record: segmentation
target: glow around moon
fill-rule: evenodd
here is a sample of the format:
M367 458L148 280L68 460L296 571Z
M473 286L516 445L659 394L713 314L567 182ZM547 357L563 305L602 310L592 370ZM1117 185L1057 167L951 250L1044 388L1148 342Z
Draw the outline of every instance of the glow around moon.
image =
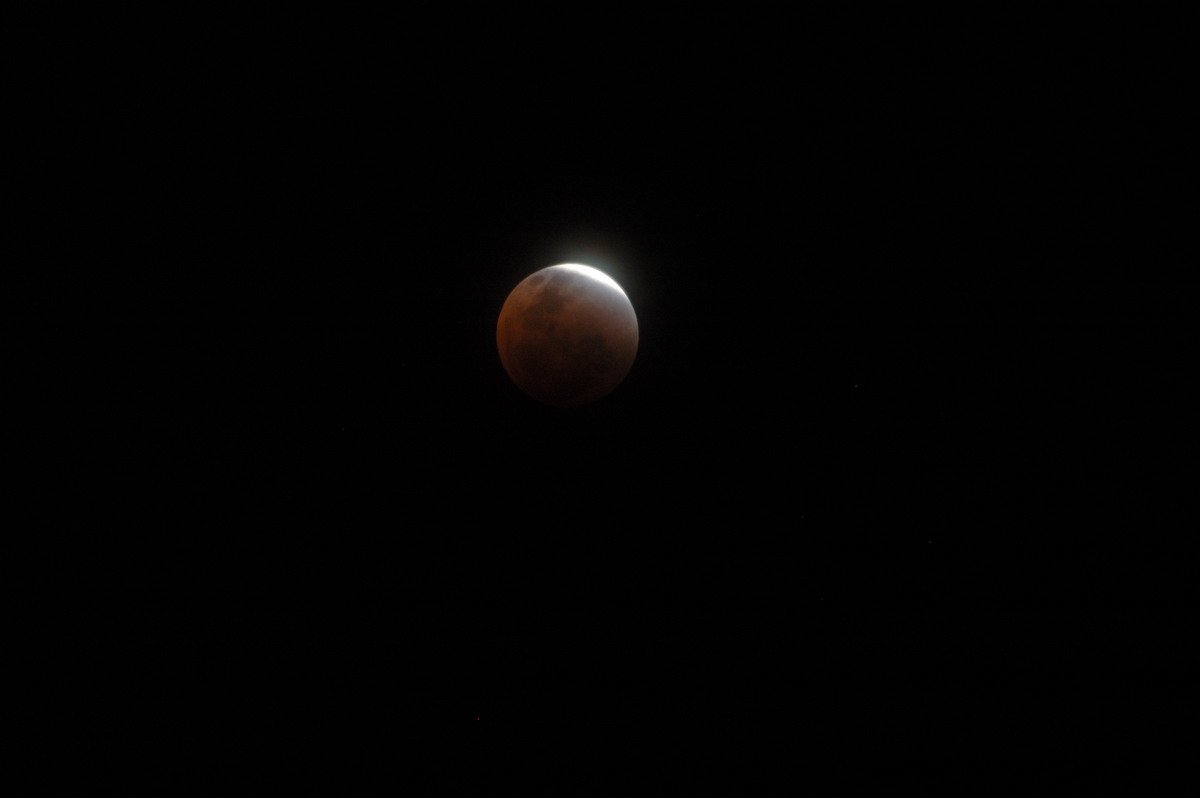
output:
M579 264L561 264L539 270L527 277L513 289L502 308L497 325L497 346L503 367L517 386L535 399L556 406L580 406L607 395L622 382L636 358L639 326L631 303L624 291L611 277L592 267Z

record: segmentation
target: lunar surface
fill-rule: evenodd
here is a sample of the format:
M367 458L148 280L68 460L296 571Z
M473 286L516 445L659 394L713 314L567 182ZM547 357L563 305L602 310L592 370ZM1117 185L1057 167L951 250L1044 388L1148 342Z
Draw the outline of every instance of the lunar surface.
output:
M587 404L607 395L623 381L635 358L638 344L638 325L632 304L620 286L600 270L577 264L564 264L544 268L528 276L513 289L502 307L497 326L497 343L501 362L515 384L533 398L554 406L577 406Z

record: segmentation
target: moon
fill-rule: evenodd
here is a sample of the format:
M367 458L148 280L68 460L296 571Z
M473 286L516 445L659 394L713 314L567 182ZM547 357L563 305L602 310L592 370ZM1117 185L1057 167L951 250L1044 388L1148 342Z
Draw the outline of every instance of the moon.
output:
M632 304L624 291L611 277L592 267L579 264L561 264L540 269L522 280L510 293L501 310L497 325L497 344L502 365L515 384L528 395L548 405L567 407L586 405L612 392L624 379L635 360L638 344L638 323Z

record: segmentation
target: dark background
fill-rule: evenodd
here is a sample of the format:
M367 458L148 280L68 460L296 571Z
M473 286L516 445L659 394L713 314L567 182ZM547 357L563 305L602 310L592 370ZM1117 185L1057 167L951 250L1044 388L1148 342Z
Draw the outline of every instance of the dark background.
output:
M1128 665L1098 643L1096 615L1113 601L1082 586L1095 550L1070 544L1085 504L1065 499L1086 477L1058 466L1101 411L1064 389L1104 311L1090 302L1108 278L1092 257L1132 233L1098 224L1098 193L1123 179L1120 165L1094 169L1103 136L1138 125L1109 102L1132 93L1120 46L1089 56L1087 27L901 16L747 18L695 11L482 16L462 8L450 21L422 12L363 18L72 20L27 37L11 60L11 105L29 139L9 152L17 235L18 406L9 429L40 489L26 522L50 542L19 596L35 619L26 651L48 683L38 724L71 761L86 739L119 739L126 755L93 766L108 775L133 761L179 786L316 771L403 785L414 767L479 778L618 780L642 775L779 773L797 783L941 781L951 760L1005 773L1047 768L1070 780L1075 757L1117 726L1106 707L1082 699ZM495 322L507 292L532 271L564 261L596 265L624 286L640 319L639 358L616 392L584 409L543 408L510 384L495 353Z

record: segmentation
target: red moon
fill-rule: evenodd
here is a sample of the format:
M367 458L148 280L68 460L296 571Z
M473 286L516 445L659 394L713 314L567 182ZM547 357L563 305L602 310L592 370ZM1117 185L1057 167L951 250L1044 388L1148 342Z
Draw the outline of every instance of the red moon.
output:
M607 395L621 383L635 360L638 343L638 324L631 302L618 284L598 269L578 264L563 264L540 269L519 283L504 302L497 325L497 344L502 365L515 384L531 397L553 406L581 406Z

